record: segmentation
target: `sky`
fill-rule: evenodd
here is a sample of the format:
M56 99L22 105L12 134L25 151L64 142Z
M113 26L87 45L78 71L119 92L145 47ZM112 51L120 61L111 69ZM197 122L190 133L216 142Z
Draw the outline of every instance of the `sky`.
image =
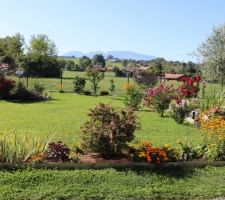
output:
M69 51L80 51L84 52L95 51L127 50L173 60L186 61L190 60L195 61L194 57L190 55L211 33L213 27L225 23L225 0L125 0L19 0L0 0L0 37L11 35L20 32L24 37L28 43L32 34L47 34L49 38L55 42L60 56Z

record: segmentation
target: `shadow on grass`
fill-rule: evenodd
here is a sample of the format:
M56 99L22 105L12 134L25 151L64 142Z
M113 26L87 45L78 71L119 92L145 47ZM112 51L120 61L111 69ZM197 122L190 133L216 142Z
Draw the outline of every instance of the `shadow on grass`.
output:
M31 104L46 103L51 103L53 101L59 101L59 99L51 98L50 98L46 100L6 100L7 102L17 104Z
M147 168L143 167L129 168L118 168L115 170L122 172L131 171L135 173L140 176L143 176L147 174L155 174L166 177L171 178L179 179L183 179L189 177L191 177L194 173L195 172L194 167L179 166L163 167L162 167L159 166L152 169Z

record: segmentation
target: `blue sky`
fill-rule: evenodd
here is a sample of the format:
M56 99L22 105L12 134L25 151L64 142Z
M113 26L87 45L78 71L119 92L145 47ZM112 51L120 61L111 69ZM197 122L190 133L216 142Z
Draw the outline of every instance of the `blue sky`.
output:
M0 0L1 9L0 14L0 37L8 35L12 35L19 31L28 41L31 35L40 33L47 34L57 44L59 55L72 50L87 52L92 51L128 50L173 60L187 61L196 59L188 55L211 33L213 27L221 24L225 22L225 0L125 0L19 0Z

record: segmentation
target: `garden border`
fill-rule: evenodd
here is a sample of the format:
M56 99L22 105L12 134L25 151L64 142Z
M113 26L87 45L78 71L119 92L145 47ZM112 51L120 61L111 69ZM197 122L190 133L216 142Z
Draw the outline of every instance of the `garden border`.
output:
M105 169L109 168L122 169L153 169L157 169L170 168L179 167L202 168L208 166L213 166L218 167L225 166L225 161L183 161L181 162L170 162L158 164L148 163L123 163L125 164L119 163L67 163L24 163L18 164L0 163L0 170L5 170L3 169L10 170L25 169L29 168L38 169L42 169L63 170L69 170L90 169Z

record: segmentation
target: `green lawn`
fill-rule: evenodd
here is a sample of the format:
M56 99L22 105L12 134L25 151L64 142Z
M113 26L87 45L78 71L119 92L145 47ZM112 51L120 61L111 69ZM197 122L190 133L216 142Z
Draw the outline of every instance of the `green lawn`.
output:
M50 93L52 100L44 102L32 103L24 103L0 101L0 108L1 112L0 119L0 124L1 132L11 132L15 131L19 134L27 134L31 136L46 137L55 134L55 139L61 139L67 143L71 144L78 140L81 125L87 120L87 116L88 109L93 107L99 103L99 102L110 103L116 107L124 107L121 97L113 97L109 96L105 97L93 97L81 95L77 95L73 93ZM143 109L137 112L137 113L141 122L141 129L136 131L137 138L153 141L154 144L164 144L166 143L175 144L178 139L184 140L188 139L194 142L199 141L200 137L200 132L195 128L183 125L177 125L171 117L160 118L157 113L149 112L145 109Z
M195 169L175 168L158 171L118 170L113 169L99 170L78 170L70 171L66 170L62 171L52 170L34 170L10 171L0 172L0 199L3 200L51 200L55 199L60 200L78 200L97 199L95 200L112 199L131 200L158 199L211 199L217 197L225 197L225 167L207 167L203 169Z

